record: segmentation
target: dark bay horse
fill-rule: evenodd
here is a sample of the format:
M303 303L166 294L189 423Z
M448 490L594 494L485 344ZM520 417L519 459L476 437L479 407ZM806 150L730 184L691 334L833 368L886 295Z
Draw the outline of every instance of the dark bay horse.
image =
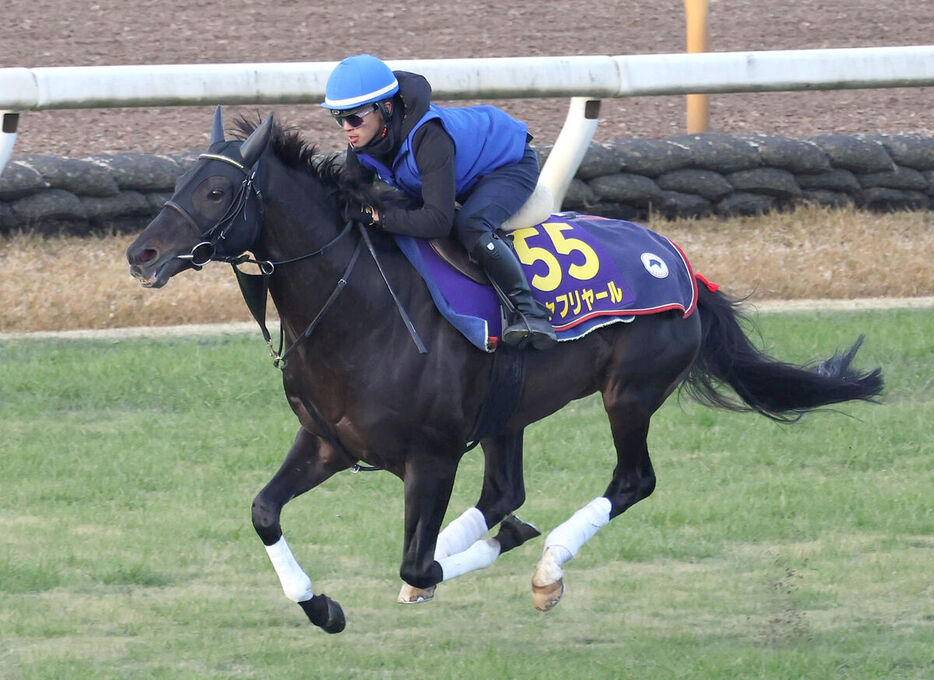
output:
M362 460L403 479L405 499L401 602L428 600L437 583L491 564L497 556L539 533L512 514L523 502L522 438L524 427L555 412L572 400L601 392L619 461L604 492L548 534L533 580L534 603L541 609L553 607L563 593L563 565L607 522L652 493L656 482L646 444L650 417L682 382L697 398L716 407L755 411L774 419L790 421L815 408L854 399L871 400L883 389L880 370L861 373L849 368L859 343L815 367L789 365L762 354L741 330L733 301L701 285L697 311L689 316L670 311L604 327L545 352L528 350L526 379L514 413L496 434L481 438L485 475L478 502L440 531L459 463L490 388L492 355L476 349L439 315L425 285L387 235L368 231L342 218L348 201L375 200L361 187L348 185L333 161L316 159L313 148L269 117L261 125L239 123L245 141L225 140L218 110L210 148L180 180L174 196L127 250L131 273L146 287L160 288L174 275L214 260L232 262L248 250L261 264L265 284L278 311L288 357L280 364L286 396L301 425L280 469L254 499L251 517L288 597L299 604L313 623L331 633L344 629L344 615L338 603L315 590L282 535L279 516L285 503ZM428 350L421 354L396 308L387 280ZM717 390L720 383L731 386L739 401ZM489 529L500 524L496 538L483 538ZM371 238L373 257L362 245Z

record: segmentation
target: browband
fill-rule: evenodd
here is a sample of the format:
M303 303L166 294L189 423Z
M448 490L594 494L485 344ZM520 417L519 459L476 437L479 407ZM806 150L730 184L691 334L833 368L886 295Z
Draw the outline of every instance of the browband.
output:
M247 169L244 165L226 156L218 154L212 154L204 153L199 155L199 159L203 158L223 161L233 165L244 172L248 174Z

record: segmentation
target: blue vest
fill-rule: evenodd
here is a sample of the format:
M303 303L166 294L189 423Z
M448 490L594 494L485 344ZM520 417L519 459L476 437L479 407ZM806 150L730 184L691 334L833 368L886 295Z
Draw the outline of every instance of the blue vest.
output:
M456 194L459 199L469 191L481 176L503 166L518 162L524 154L527 137L527 126L499 109L491 106L455 107L440 107L431 104L429 109L413 128L404 141L390 169L365 153L357 153L359 161L379 176L381 180L415 197L421 198L421 177L412 148L412 140L417 130L429 120L438 119L455 144L455 174Z

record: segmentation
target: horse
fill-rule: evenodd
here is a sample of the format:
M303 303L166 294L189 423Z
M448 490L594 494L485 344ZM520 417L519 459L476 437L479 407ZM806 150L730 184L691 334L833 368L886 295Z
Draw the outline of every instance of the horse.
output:
M126 251L130 272L144 287L159 288L183 270L198 270L210 262L258 263L262 285L243 289L281 370L285 395L299 422L299 430L279 469L252 502L252 521L288 598L300 606L311 623L332 634L346 626L340 603L315 589L283 536L280 514L285 503L361 462L400 477L404 484L404 532L399 601L412 603L430 600L438 583L492 564L498 556L541 533L513 513L524 503L523 428L592 393L601 393L618 459L606 490L549 533L532 579L533 604L543 611L557 605L564 591L564 565L607 523L653 492L656 482L646 442L651 416L680 384L708 406L754 412L791 423L813 409L850 400L874 401L884 388L880 368L861 373L850 366L862 340L820 364L795 365L776 360L759 350L742 329L740 303L712 286L699 285L695 313L669 311L638 317L635 322L610 324L549 350L522 349L528 370L514 408L495 431L481 436L484 470L479 500L441 530L458 465L491 389L491 368L497 354L477 350L441 316L425 285L388 235L344 218L348 206L389 200L345 177L336 158L318 155L314 146L270 116L260 123L239 119L235 139L227 140L218 106L208 151L179 179L175 193ZM267 290L280 316L280 346L275 352L263 318ZM495 538L483 537L499 524ZM739 398L722 391L727 384Z

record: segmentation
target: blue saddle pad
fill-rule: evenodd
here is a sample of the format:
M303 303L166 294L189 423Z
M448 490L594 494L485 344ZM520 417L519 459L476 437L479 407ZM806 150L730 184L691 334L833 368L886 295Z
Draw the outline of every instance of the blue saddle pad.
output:
M679 309L686 318L695 310L697 296L697 283L690 265L680 248L668 239L640 225L631 222L562 212L539 225L514 231L508 235L523 266L535 297L551 311L553 324L559 341L573 341L602 326L632 320L635 316ZM460 273L439 257L425 240L395 235L397 244L424 280L440 312L475 346L485 351L493 351L501 334L503 321L498 299L490 286L478 284Z

